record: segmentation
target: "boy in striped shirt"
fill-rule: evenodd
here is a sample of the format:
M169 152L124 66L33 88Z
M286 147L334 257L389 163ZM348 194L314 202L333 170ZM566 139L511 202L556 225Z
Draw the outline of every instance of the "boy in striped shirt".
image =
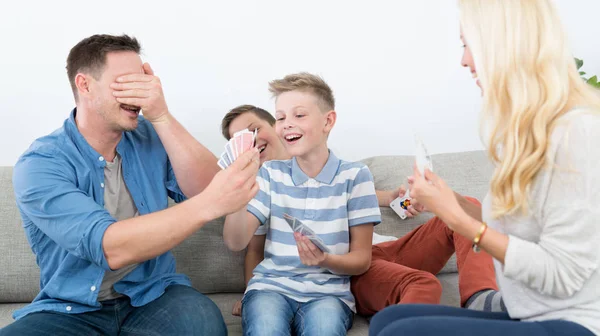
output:
M243 299L242 320L244 334L278 335L290 333L312 335L344 335L351 325L355 308L354 298L350 290L350 276L364 273L370 266L373 226L382 220L371 173L364 164L347 162L339 159L328 149L327 138L336 121L332 91L320 77L305 73L290 75L270 83L270 90L276 98L276 130L292 159L266 162L260 170L257 179L260 190L248 207L228 216L225 221L224 238L226 245L233 250L241 250L245 248L259 226L268 224L264 259L255 269ZM331 252L325 253L318 248L306 237L294 232L284 218L284 212L297 218L316 233Z

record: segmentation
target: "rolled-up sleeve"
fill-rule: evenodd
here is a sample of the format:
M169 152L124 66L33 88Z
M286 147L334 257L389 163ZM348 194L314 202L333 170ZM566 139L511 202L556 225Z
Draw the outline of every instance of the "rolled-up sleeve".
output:
M174 171L169 159L167 162L167 179L165 185L167 189L169 197L177 203L184 202L187 198L179 187Z
M35 154L31 154L20 159L14 168L13 181L17 205L23 216L61 247L78 257L89 261L105 269L110 270L108 263L104 254L102 242L105 231L116 220L100 205L76 186L74 175L67 164L63 164L56 158Z

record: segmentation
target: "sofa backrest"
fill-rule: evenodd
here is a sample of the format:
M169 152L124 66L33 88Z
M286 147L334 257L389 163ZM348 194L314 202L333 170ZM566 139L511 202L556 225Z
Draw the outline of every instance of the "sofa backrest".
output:
M14 193L12 183L13 167L0 167L0 302L28 302L32 300L39 291L39 269L36 264L35 257L25 236L20 215L15 203Z
M12 167L0 167L0 297L0 302L30 302L39 291L39 270L35 262L35 258L25 237L18 211L15 204L12 182ZM231 252L225 247L222 237L223 217L209 223L173 250L177 263L178 272L186 274L190 277L195 288L205 293L230 292L240 292L244 290L243 271L244 252ZM436 155L432 157L434 170L457 192L480 199L485 195L492 168L483 151ZM376 188L382 190L395 188L401 184L405 184L407 176L412 175L413 156L380 156L363 160L369 167L374 176ZM414 219L401 220L390 208L382 208L382 223L374 228L377 233L400 237L430 218L431 214L424 214ZM442 272L455 272L456 266L453 256Z

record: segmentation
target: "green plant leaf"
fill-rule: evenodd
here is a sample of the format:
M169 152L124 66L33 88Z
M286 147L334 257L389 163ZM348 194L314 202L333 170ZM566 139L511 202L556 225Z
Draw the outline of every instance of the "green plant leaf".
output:
M575 59L577 67L577 69L580 69L583 65L584 61L583 63L583 60L576 58Z
M591 78L587 80L587 83L595 86L599 83L598 82L597 76L595 76L591 77Z
M587 73L582 71L578 73L581 75L579 76L582 76L586 74Z

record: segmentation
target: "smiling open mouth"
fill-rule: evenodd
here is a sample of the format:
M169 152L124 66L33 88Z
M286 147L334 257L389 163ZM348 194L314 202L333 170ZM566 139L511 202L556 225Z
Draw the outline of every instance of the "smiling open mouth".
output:
M124 104L122 104L121 103L120 108L128 112L135 113L135 114L139 114L141 108L136 106Z
M299 134L289 134L284 137L287 143L294 143L303 137Z

